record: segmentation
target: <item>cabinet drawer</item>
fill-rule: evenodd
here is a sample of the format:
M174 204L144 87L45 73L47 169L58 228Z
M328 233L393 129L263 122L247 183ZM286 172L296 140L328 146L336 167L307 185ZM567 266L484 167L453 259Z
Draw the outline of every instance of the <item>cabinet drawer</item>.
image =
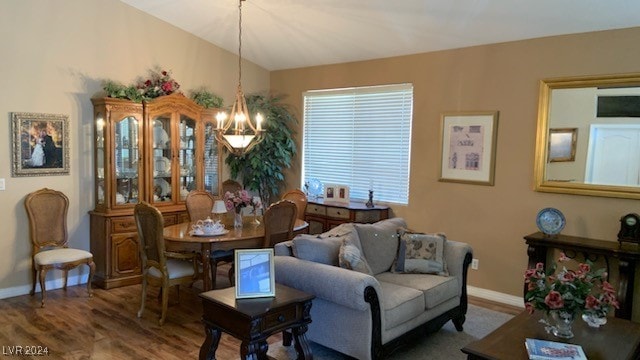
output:
M350 213L349 209L328 207L326 210L328 218L329 217L343 219L349 219L350 217Z
M312 204L308 204L306 208L306 213L311 214L325 216L326 214L326 210L327 208L321 205Z
M285 326L292 323L296 321L296 306L292 306L276 312L266 315L264 324L264 328L263 332L266 332L272 329L277 329L278 327Z
M121 217L123 218L112 219L112 232L116 233L133 232L137 232L137 229L134 217Z
M359 211L355 213L355 222L366 223L371 223L376 222L380 220L382 220L382 216L381 211L377 210L370 210L366 211Z

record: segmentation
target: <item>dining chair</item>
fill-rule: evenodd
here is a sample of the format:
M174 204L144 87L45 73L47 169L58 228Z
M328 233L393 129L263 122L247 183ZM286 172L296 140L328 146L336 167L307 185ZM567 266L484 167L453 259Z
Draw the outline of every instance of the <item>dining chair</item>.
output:
M281 198L283 200L288 200L292 201L296 205L297 211L297 218L304 221L305 219L305 215L307 203L308 202L306 194L302 191L298 189L296 189L285 192Z
M44 188L27 195L24 202L29 221L29 232L32 245L32 284L31 295L35 294L36 284L36 278L39 272L39 282L41 290L41 307L45 306L46 291L45 282L47 272L51 269L59 269L64 271L64 283L63 287L66 291L68 271L80 265L85 264L90 268L87 283L89 297L93 296L91 284L95 270L95 266L92 253L80 249L68 248L67 216L69 204L69 198L60 191Z
M212 194L203 190L193 190L186 196L186 206L190 221L195 222L199 220L203 220L211 216L211 214L215 200ZM234 249L228 250L215 250L210 254L211 280L211 288L215 289L217 273L217 267L219 263L230 263L231 267L228 273L229 281L233 286L234 280L233 264L234 256Z
M263 248L272 248L277 243L289 240L293 238L293 230L297 215L297 207L291 200L281 200L269 206L265 212L263 218L265 231L265 235L263 244Z
M243 189L243 187L240 183L236 181L231 179L226 179L222 184L222 195L224 199L225 194L228 192L234 193L235 192Z
M137 316L141 317L144 311L148 285L161 287L161 315L158 324L163 325L165 320L168 306L169 289L174 286L178 286L178 301L179 299L179 284L191 285L198 278L198 271L195 253L186 253L170 252L166 250L163 233L164 219L161 212L155 207L144 201L137 204L134 209L134 213L140 245L140 255L142 266L142 280L141 303Z

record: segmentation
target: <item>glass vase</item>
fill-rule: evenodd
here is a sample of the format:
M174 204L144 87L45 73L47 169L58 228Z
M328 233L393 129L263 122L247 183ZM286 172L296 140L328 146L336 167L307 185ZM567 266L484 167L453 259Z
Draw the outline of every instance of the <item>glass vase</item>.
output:
M573 338L572 326L575 318L575 313L561 310L557 311L551 311L551 317L552 321L551 332L554 336L566 339Z
M597 328L606 324L607 323L607 319L606 315L599 315L595 313L590 312L586 312L582 314L582 318L590 327Z
M234 218L234 228L238 229L242 229L243 227L243 217L241 212L236 212Z

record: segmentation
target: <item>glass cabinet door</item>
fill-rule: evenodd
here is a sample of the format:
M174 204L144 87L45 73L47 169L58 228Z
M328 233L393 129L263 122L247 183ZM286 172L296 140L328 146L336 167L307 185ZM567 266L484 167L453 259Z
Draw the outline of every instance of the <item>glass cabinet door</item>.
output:
M96 205L105 205L105 131L105 123L104 114L100 112L96 113L95 136L95 145L96 149L95 153L96 181Z
M206 122L204 132L204 189L215 196L219 196L219 157L220 151L218 142L215 137L215 132L216 126L210 122Z
M125 117L115 123L114 140L114 158L115 178L114 205L134 204L138 202L140 166L139 162L140 156L139 141L140 121L134 117ZM98 164L98 176L100 179L100 164Z
M180 201L184 201L189 192L189 191L197 189L196 172L196 156L195 151L197 147L196 128L196 122L195 120L184 115L180 115L179 129L180 133L179 159L180 171Z
M153 118L153 126L152 130L153 142L153 157L151 163L151 169L153 176L153 192L152 199L154 203L172 202L173 197L172 190L172 156L171 139L172 135L171 126L171 113L164 113Z

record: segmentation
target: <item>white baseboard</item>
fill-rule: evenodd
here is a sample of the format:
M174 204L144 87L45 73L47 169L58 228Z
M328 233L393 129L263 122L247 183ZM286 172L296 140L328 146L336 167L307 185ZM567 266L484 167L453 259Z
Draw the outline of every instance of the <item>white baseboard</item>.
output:
M31 290L31 285L22 285L15 287L0 289L0 299L2 299L29 294ZM82 275L69 275L67 283L67 286L73 286L87 284L88 274L84 274ZM47 290L59 289L63 287L63 280L62 277L50 280L45 281L45 286ZM39 284L36 287L36 291L38 294L41 290Z
M524 308L524 301L523 297L519 297L494 291L471 286L467 286L467 291L468 295L492 301L513 306L517 307Z

